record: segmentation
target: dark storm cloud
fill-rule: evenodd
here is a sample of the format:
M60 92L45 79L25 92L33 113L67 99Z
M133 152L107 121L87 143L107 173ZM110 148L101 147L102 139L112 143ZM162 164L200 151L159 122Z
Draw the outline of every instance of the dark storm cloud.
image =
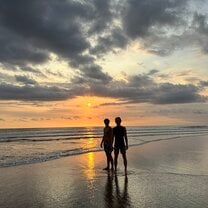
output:
M160 71L156 69L153 69L151 70L146 74L150 76L158 73Z
M189 25L188 22L191 17L187 18L188 4L189 0L144 0L146 1L130 0L117 1L109 0L102 1L100 0L78 1L41 0L31 1L26 0L14 1L0 0L0 42L1 46L0 61L16 64L27 63L38 63L46 61L49 57L49 52L54 52L59 56L68 60L73 67L78 67L83 63L90 62L94 64L95 58L92 54L96 56L103 55L117 48L125 48L130 41L139 38L149 52L162 56L168 55L180 45L181 30L186 31ZM194 21L195 29L201 34L207 35L208 31L206 16L196 13L194 17ZM177 31L180 30L180 35L170 36L170 31ZM199 39L196 34L194 38ZM93 39L93 44L89 41Z
M26 85L22 86L18 86L9 84L0 84L0 99L5 100L14 100L37 101L46 101L65 100L79 96L94 96L116 98L119 104L136 103L168 104L187 103L205 102L208 98L199 94L202 89L203 91L202 84L206 85L206 82L203 82L197 86L197 85L190 84L184 85L180 84L164 83L161 84L154 81L150 75L141 74L141 75L128 76L126 81L107 80L107 85L99 82L94 82L90 79L85 79L82 77L76 77L73 84L62 86L57 87L51 86L42 86L37 84L30 79L22 76L16 77L16 79Z
M15 2L1 0L0 3L0 41L1 47L0 58L0 62L20 65L28 63L40 63L46 61L49 57L49 52L54 52L59 56L69 61L74 67L78 67L85 74L85 64L90 62L91 65L95 65L94 58L85 53L90 47L90 43L88 39L87 31L93 35L104 30L111 19L112 16L110 10L110 1L103 1L93 0L85 2L79 1L70 1L46 0L28 1L24 0ZM99 74L102 73L101 67L99 67ZM87 71L89 70L89 66L87 66ZM102 76L106 76L104 72ZM86 74L87 77L88 72Z
M28 85L34 85L38 83L36 81L32 79L27 77L28 76L24 76L16 75L15 77L17 82L18 82Z
M81 54L77 55L75 57L75 54L70 62L70 65L76 68L78 68L84 65L86 65L90 64L95 61L95 58L93 56L87 55L79 55Z
M160 56L167 56L171 55L174 51L182 49L186 47L195 46L202 49L203 53L208 53L208 19L207 14L203 13L198 9L197 9L196 2L190 0L149 0L143 1L131 0L126 2L123 6L122 15L121 17L122 21L122 27L129 39L134 40L139 40L141 47L151 53ZM203 5L200 7L206 6L206 1L199 1L197 3Z
M27 42L40 48L43 48L57 53L66 56L77 52L81 52L88 47L88 43L85 40L80 30L79 24L76 18L80 16L86 12L82 13L84 8L79 4L80 8L79 10L77 5L71 1L63 1L63 3L58 3L59 1L52 0L52 1L43 0L31 1L23 0L14 2L8 1L1 1L1 22L4 27L9 30L12 34L16 34L21 37L26 38L26 42Z
M205 102L206 100L207 99L199 94L200 90L199 88L193 85L176 85L168 83L164 83L166 84L161 84L155 92L154 91L155 94L153 99L153 103L162 104L184 103L201 102Z
M140 88L152 88L150 87L155 86L155 82L147 75L136 75L132 76L129 76L128 81L128 86Z
M37 85L33 86L29 85L21 86L17 86L9 84L0 84L0 99L3 100L15 100L34 101L52 101L65 100L69 98L71 98L75 95L71 95L70 91L68 90L57 87L51 86L43 86Z
M187 0L147 0L143 1L133 0L129 0L126 4L126 8L124 9L123 18L123 23L124 27L127 32L128 35L133 38L142 37L144 37L151 34L149 33L155 30L153 27L158 26L158 27L167 26L171 26L178 25L181 21L180 15L183 10Z
M99 37L97 41L97 45L90 50L91 53L94 54L101 55L99 54L104 54L110 52L111 52L115 49L113 48L124 48L127 44L129 40L128 39L128 38L122 30L122 29L117 27L113 29L110 34L102 36Z
M192 26L196 33L195 34L195 42L202 47L203 52L207 54L208 52L208 17L204 15L196 13L195 14L193 19L193 23Z
M204 84L200 86L194 85L178 85L170 83L156 83L152 78L158 71L154 69L146 74L127 77L127 82L116 81L107 73L103 72L102 68L96 61L100 57L119 48L124 48L132 41L139 41L142 47L149 52L162 56L166 56L175 51L191 44L200 46L204 52L208 52L208 32L207 17L199 13L188 13L188 0L122 0L118 1L108 0L97 0L79 1L65 0L61 1L57 0L38 0L32 1L24 0L18 1L0 0L0 62L14 70L19 69L25 72L37 73L33 64L40 64L50 59L50 52L55 53L58 57L66 60L71 66L75 68L75 75L71 80L70 88L65 88L50 86L43 86L28 77L16 76L16 80L26 86L19 86L11 84L0 84L0 99L7 100L22 100L33 101L38 100L43 101L64 100L81 95L93 95L116 98L123 102L135 102L139 103L144 102L165 104L172 103L203 102L206 98L199 95L200 90Z
M84 67L84 73L82 70L75 76L71 78L71 80L72 84L76 85L77 84L82 84L84 85L88 83L98 83L105 84L109 83L112 79L113 78L106 73L102 72L102 68L99 65L95 64L88 64L90 65L86 65L80 69L83 69Z
M107 83L112 80L111 75L110 77L107 73L103 73L102 70L102 69L99 65L93 64L85 66L84 67L84 75L85 75L89 78L94 79L94 82L96 82L96 80L102 80L103 83Z
M171 55L174 51L182 49L186 47L195 46L202 48L204 53L207 53L208 49L208 41L207 34L208 30L207 21L207 16L197 13L197 8L195 12L191 4L195 4L189 0L151 0L141 1L133 0L127 1L118 1L120 6L117 10L115 5L111 8L114 20L118 20L119 24L115 25L111 24L105 31L105 33L99 34L96 40L96 44L90 48L89 52L97 56L104 55L109 52L113 52L118 48L124 48L132 41L139 40L141 47L151 53L160 56L166 56ZM205 4L202 0L201 5Z
M188 22L187 13L189 0L147 0L143 1L133 0L123 0L118 1L108 0L102 1L100 0L78 1L41 0L31 1L26 0L16 1L0 0L0 42L1 46L0 55L0 62L20 65L30 63L42 63L49 59L49 53L52 52L65 59L74 67L78 69L87 76L89 68L89 64L95 65L96 58L118 48L125 48L131 40L139 39L147 51L162 56L168 55L179 48L181 36L183 41L187 39L186 44L192 42L203 46L205 52L207 48L207 37L203 37L203 42L200 35L207 35L207 25L206 16L197 13L194 17L194 29L199 32L191 37L180 32L181 35L170 35L170 31L187 30Z
M112 6L112 0L107 0L103 1L99 0L94 0L92 1L88 1L91 2L93 5L93 12L92 10L93 15L93 19L91 19L91 25L92 25L89 31L89 33L96 34L102 32L108 27L109 27L113 17L112 10L111 12Z
M24 38L19 36L14 33L7 30L1 27L1 24L0 26L0 43L1 47L0 54L0 62L5 63L14 64L14 65L18 64L33 63L41 63L47 60L48 57L45 51L37 47L32 46L31 44L27 42Z
M204 88L204 87L208 87L208 81L200 81L199 84L200 86Z
M207 97L200 95L201 88L198 86L190 84L184 85L180 84L164 83L160 84L155 82L150 76L146 75L137 75L135 76L130 76L127 83L123 82L113 81L110 85L90 84L88 85L88 89L92 95L115 98L119 100L121 104L130 103L142 103L163 104L171 104L203 102L207 101Z
M40 74L42 73L38 70L34 68L29 66L24 66L24 65L19 68L19 69L25 72L31 72L37 74L35 73Z
M208 29L207 16L201 14L195 13L193 21L193 26L195 26L195 29L199 31L198 32L202 33L203 34L208 35Z

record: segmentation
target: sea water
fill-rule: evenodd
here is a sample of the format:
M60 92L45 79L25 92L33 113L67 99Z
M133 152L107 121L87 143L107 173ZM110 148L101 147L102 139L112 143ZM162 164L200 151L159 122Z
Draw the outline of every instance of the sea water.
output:
M70 127L68 128L48 128L14 129L0 129L0 167L8 167L12 166L42 162L68 156L87 153L89 152L102 151L100 147L100 143L102 139L103 131L103 127ZM200 135L204 135L208 134L208 126L155 126L147 127L139 126L135 127L127 126L127 131L129 143L129 146L143 145L147 143L163 140L178 139L186 137L191 137Z

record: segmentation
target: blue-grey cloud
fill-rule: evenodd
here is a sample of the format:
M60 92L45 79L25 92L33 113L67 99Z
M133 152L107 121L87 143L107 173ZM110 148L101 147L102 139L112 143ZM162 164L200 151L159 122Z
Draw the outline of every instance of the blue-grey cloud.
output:
M102 31L106 28L108 23L111 19L110 1L100 2L102 1L93 0L86 2L71 1L45 0L38 0L33 2L29 2L24 0L19 2L13 2L2 0L0 3L0 41L1 47L0 58L0 62L18 65L24 65L30 63L39 63L44 62L49 59L49 53L52 52L69 61L74 66L78 67L85 74L85 63L81 64L80 59L86 63L87 58L91 63L91 66L95 65L93 58L88 59L90 56L85 53L91 46L88 40L89 36L86 32L90 30L90 33L94 34ZM106 73L104 73L98 78L106 80ZM101 66L98 73L102 73ZM89 70L89 66L87 66L87 70ZM86 74L87 77L88 72Z
M28 76L24 76L16 75L15 77L17 82L24 83L22 84L29 85L34 85L38 83L36 81L32 79L27 77Z
M160 70L154 69L150 70L147 74L147 75L151 75L149 76L157 74L159 71Z
M200 81L199 84L202 88L207 87L208 87L208 81Z
M12 2L5 0L0 0L0 41L1 47L0 58L0 62L17 64L34 63L40 63L49 59L49 53L52 52L65 59L67 59L72 66L78 67L83 63L90 62L94 64L95 58L115 50L115 48L124 48L133 40L138 39L149 52L164 56L181 47L182 40L187 39L191 39L194 44L198 42L206 53L207 45L207 18L205 14L201 14L198 10L188 13L190 9L189 3L195 3L188 0L148 0L144 1L130 0L122 0L118 1L112 0L67 1L49 0L38 0L31 2L25 0ZM193 25L189 24L193 18ZM185 41L187 45L191 41ZM186 34L187 30L191 32ZM81 69L85 72L84 67ZM174 34L170 33L174 30ZM199 41L203 37L203 41ZM206 46L202 43L206 42Z
M97 44L93 47L90 49L90 53L99 56L110 52L114 52L115 49L120 48L124 48L128 44L129 40L128 36L125 33L121 28L117 27L116 27L109 31L109 34L104 34L103 36L99 36L99 37L97 40Z
M1 46L0 61L18 64L31 62L32 63L37 63L46 61L49 57L49 53L52 52L63 58L68 59L74 65L79 62L80 58L93 62L93 58L90 54L98 56L109 52L117 48L124 48L131 40L139 39L150 52L163 56L169 54L180 45L180 36L184 36L183 32L188 31L192 17L194 25L191 31L191 35L195 31L202 35L207 35L207 17L196 10L193 18L193 12L188 13L190 0L148 0L144 1L130 0L123 0L117 1L111 0L99 1L101 0L76 1L38 0L31 2L25 0L12 2L5 0L0 0L0 40ZM193 34L195 39L199 40L196 34ZM175 35L171 35L171 31L175 31ZM93 39L93 45L89 40Z
M35 86L29 85L20 86L9 84L8 84L2 83L4 84L0 84L0 99L3 100L14 100L33 101L52 101L65 100L73 97L75 96L71 94L70 90L67 90L59 87L51 86L47 86L33 85Z
M150 0L142 1L132 0L128 0L126 4L124 9L123 18L123 24L126 31L129 36L133 38L149 36L152 32L156 34L156 31L160 32L163 31L157 28L170 26L173 27L177 25L182 24L181 14L184 10L185 5L186 7L187 0Z
M0 85L0 99L35 100L65 100L80 95L94 94L95 95L115 98L129 102L170 103L203 102L206 98L200 95L200 91L205 84L197 85L177 85L170 83L156 83L152 78L158 71L154 69L147 74L132 76L128 77L127 83L115 81L111 76L111 72L104 72L102 67L98 63L96 59L106 54L110 51L112 52L119 48L124 48L132 41L139 41L144 48L150 52L161 56L165 56L170 54L174 51L189 45L193 44L202 48L205 53L207 52L208 40L207 36L208 32L207 16L199 11L189 11L189 6L190 0L121 0L117 1L111 0L68 1L50 0L38 0L32 1L24 0L18 1L0 0L0 63L6 66L10 66L14 69L21 69L25 72L36 73L37 71L33 65L43 63L50 59L50 53L55 53L58 57L66 60L71 66L75 68L75 76L71 79L70 88L65 88L50 86L43 86L37 83L32 79L21 76L16 76L16 81L21 82L23 86L19 86L11 83L6 84L2 81Z
M203 102L207 101L207 97L200 95L201 90L203 90L202 84L206 85L206 82L202 82L198 85L188 84L156 83L150 75L140 74L136 75L127 77L127 82L125 81L107 80L107 85L99 82L92 82L91 78L86 79L79 77L74 78L73 83L68 85L66 84L58 87L52 86L40 85L34 82L30 79L23 77L16 77L20 82L25 85L20 86L9 84L0 84L0 99L5 100L16 100L39 101L46 101L65 100L73 98L79 96L85 96L89 95L94 96L115 98L116 99L123 104L128 103L141 103L164 104L187 103L192 103Z
M119 104L134 103L141 103L164 104L189 103L206 102L208 97L200 95L201 90L203 89L201 85L185 84L161 83L155 82L151 75L143 74L136 75L127 77L125 82L121 81L112 80L109 84L105 85L99 83L95 83L89 82L84 79L79 82L79 86L84 86L82 91L84 95L91 95L103 97L108 97L117 99Z

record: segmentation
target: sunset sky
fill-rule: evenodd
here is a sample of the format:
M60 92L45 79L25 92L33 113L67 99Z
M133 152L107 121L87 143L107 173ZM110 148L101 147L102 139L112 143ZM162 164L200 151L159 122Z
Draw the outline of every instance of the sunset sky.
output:
M116 116L121 116L125 125L203 125L208 123L208 0L97 0L0 0L0 128L31 127L103 126L103 119L107 117L111 119L111 125Z

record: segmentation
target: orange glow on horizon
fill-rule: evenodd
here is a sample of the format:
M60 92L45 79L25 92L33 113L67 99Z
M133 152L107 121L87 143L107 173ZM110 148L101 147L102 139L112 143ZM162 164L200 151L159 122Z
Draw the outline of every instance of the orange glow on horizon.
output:
M194 120L192 119L186 120L182 117L171 115L172 116L167 115L153 114L151 113L151 109L153 109L153 106L149 104L139 104L136 107L135 104L118 104L114 105L114 103L118 103L119 101L115 99L91 96L81 96L70 100L55 102L48 102L37 104L27 104L21 105L21 101L16 103L17 107L15 107L15 100L9 106L5 101L5 105L2 101L2 109L3 109L1 117L5 119L0 119L0 128L34 128L61 127L78 127L103 126L103 118L109 118L111 122L110 123L111 127L115 125L114 120L115 117L119 116L123 119L122 124L125 126L135 126L168 125L174 125L193 124ZM150 108L150 111L145 110Z

